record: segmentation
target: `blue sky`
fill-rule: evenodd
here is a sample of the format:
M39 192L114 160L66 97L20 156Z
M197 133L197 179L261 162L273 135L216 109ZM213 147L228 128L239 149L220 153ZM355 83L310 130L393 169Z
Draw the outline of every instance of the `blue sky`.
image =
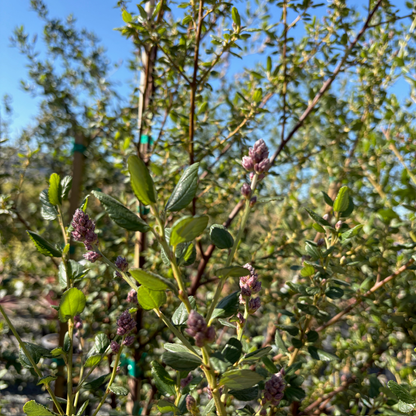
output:
M41 36L42 30L42 23L35 13L30 10L30 0L0 0L0 97L7 93L11 96L13 110L11 135L15 137L23 127L29 123L37 111L37 100L29 96L20 86L20 80L25 79L27 70L25 60L16 49L11 47L9 38L15 26L24 25L26 31L32 34L37 33ZM123 25L119 9L114 7L116 0L45 0L51 16L63 18L70 14L74 15L77 20L79 27L85 27L97 34L106 48L109 56L113 63L120 62L126 64L133 48L131 43L120 35L114 28ZM127 95L129 91L128 84L133 74L122 64L111 76L111 80L119 83L119 93ZM403 98L407 95L409 90L406 82L399 82L394 88L397 95ZM244 60L244 66L252 66L256 59L262 59L266 57L252 56ZM404 9L405 0L395 0L394 4L408 15L408 10ZM350 4L360 7L364 4L361 0L351 0ZM235 67L232 72L240 70L241 63ZM237 3L238 8L244 8L245 4ZM42 42L38 38L38 44L41 51Z

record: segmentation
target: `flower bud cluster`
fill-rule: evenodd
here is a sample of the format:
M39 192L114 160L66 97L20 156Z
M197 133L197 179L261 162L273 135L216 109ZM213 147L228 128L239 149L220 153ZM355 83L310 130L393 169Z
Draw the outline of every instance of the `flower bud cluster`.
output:
M93 251L88 251L87 253L82 256L88 261L92 263L96 263L95 262L102 257L101 254L98 253Z
M273 406L277 406L283 398L286 385L284 378L285 373L283 368L279 372L275 374L265 383L264 396L262 400L262 406L269 404Z
M127 302L130 303L136 304L138 303L137 296L137 291L133 289L131 289L128 294L127 297Z
M136 327L136 323L132 317L128 310L126 310L121 314L117 320L117 335L121 335L121 336L125 335L129 333ZM110 347L113 353L118 353L120 348L120 344L113 340L110 344ZM129 346L133 344L135 337L131 335L126 337L122 343L125 346Z
M197 415L199 415L199 411L198 408L197 403L194 397L190 395L189 394L186 398L186 409L190 412L192 416Z
M207 343L213 342L215 338L215 328L211 326L209 328L204 318L194 310L192 310L188 318L187 323L187 327L186 331L188 335L195 338L195 345L199 347L203 347Z
M115 262L115 266L123 272L125 272L129 269L127 259L121 256L118 256ZM121 274L118 272L116 272L117 277L121 277Z
M260 174L264 177L264 173L269 169L270 165L270 161L268 157L269 153L269 149L263 139L259 139L254 145L253 148L249 148L249 156L244 156L242 160L242 166L249 172L253 171Z
M240 303L247 304L247 309L249 314L255 313L259 308L261 304L260 297L252 298L252 295L259 293L261 289L261 283L258 279L258 275L255 270L254 267L249 264L242 266L249 270L250 274L246 276L241 277L239 282L241 290L240 299Z
M73 228L72 235L74 240L78 241L83 242L87 250L92 250L95 243L96 245L98 241L98 237L95 231L95 223L89 218L88 214L84 213L81 209L77 209L73 217L71 224Z
M133 330L136 326L136 323L132 317L128 310L126 310L121 314L117 320L117 335L123 335L127 334Z

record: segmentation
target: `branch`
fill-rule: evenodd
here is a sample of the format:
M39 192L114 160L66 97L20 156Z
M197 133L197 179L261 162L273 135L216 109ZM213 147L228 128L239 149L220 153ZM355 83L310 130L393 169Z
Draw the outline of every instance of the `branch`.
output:
M302 127L306 119L315 107L316 105L325 93L330 87L337 76L341 71L343 66L347 59L359 40L368 28L372 18L380 6L383 0L378 0L375 6L368 16L362 28L354 40L351 42L344 55L331 76L322 86L312 101L304 112L299 119L297 123L284 140L283 140L271 159L271 164L273 164L275 160L279 155L282 151L286 145L292 138L297 131Z
M354 308L363 302L363 299L369 296L399 275L408 269L415 261L412 257L409 261L383 280L377 283L371 288L363 295L359 297L354 298L351 304L346 308L340 312L327 322L321 326L316 329L317 332L320 332L339 321L342 317L348 313Z

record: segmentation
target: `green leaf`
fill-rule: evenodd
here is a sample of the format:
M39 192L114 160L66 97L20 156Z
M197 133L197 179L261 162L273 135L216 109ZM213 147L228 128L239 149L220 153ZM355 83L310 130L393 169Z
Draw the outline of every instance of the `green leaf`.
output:
M49 201L53 206L60 205L62 202L61 198L62 190L60 181L60 177L58 174L54 173L50 175L49 185L49 189L48 193Z
M156 191L154 185L153 181L150 175L147 167L143 161L135 155L131 155L128 159L128 169L130 173L131 181L131 185L134 192L139 201L146 205L150 205L156 203L157 199Z
M46 385L53 381L57 379L57 377L53 375L47 375L49 376L45 376L41 378L40 378L37 384L38 385L44 384Z
M159 411L163 414L164 413L173 412L176 414L179 410L175 405L175 404L166 400L162 399L160 400L158 400L157 407Z
M122 14L122 18L125 23L130 23L132 21L132 17L130 13L129 13L125 10L123 10Z
M150 228L147 223L134 213L127 208L117 200L101 192L97 191L92 191L92 193L102 204L105 210L113 221L118 225L123 228L130 231L134 231L147 232Z
M49 201L48 190L46 189L40 193L39 198L41 205L41 213L42 217L46 220L53 220L57 218L58 214L57 210Z
M200 216L196 216L194 217L188 216L181 218L174 223L171 229L170 240L170 245L174 247L181 243L188 242L193 240L197 237L200 236L205 229L209 221L209 217L205 215Z
M62 355L66 355L65 354L64 350L60 347L56 347L58 348L53 349L51 352L52 357L58 357Z
M285 346L284 342L281 337L279 331L280 330L276 330L275 335L275 345L277 346L278 350L281 350L283 354L284 353L288 353L287 347Z
M323 195L325 203L330 206L333 207L333 201L329 196L328 194L323 191L320 192L323 194Z
M256 361L260 359L265 356L267 356L272 349L272 347L268 346L269 347L264 347L250 353L244 355L242 362L252 361Z
M41 346L28 342L24 342L25 347L35 363L38 364L41 358L51 358L52 356L51 352L47 349ZM25 354L22 349L19 349L19 360L23 367L29 368L33 368L31 363L28 358Z
M313 223L312 226L316 231L320 233L324 233L325 231L325 230L322 226L317 223Z
M241 266L229 266L217 270L215 271L215 275L220 279L224 279L230 277L240 277L247 276L249 273L248 269L245 268Z
M184 208L192 201L196 194L198 183L198 173L199 163L194 163L185 170L178 183L174 189L165 207L165 211L170 212L176 212L181 210Z
M222 318L232 316L237 312L239 303L239 291L236 291L221 300L215 308L211 319L222 317Z
M301 401L305 398L306 394L304 390L302 388L289 386L285 389L284 396L289 402L296 401Z
M70 176L65 176L61 181L61 200L67 200L68 198L68 196L72 186L72 177Z
M215 411L215 403L214 399L211 399L208 403L203 412L202 411L202 416L207 416L211 414L211 413Z
M89 400L88 400L84 402L78 411L76 415L77 416L82 416L82 415L85 411L89 403Z
M99 364L102 358L101 355L93 355L88 357L84 364L84 367L93 367Z
M341 211L340 217L345 218L350 216L354 210L355 206L352 198L349 195L349 201L348 208L342 212Z
M312 358L316 360L325 361L332 361L337 360L337 361L341 360L337 356L333 354L317 348L313 346L308 346L308 350Z
M312 220L324 227L327 226L331 226L331 225L328 221L324 219L314 212L306 208L305 209Z
M157 309L166 302L166 295L165 291L156 290L152 290L142 285L137 292L138 301L142 308L146 310Z
M100 333L95 336L95 342L94 344L96 349L99 354L103 354L107 349L110 344L110 341L107 335L103 333Z
M179 307L177 308L172 317L172 321L174 325L179 326L184 325L187 320L189 315L187 311L186 307L184 303L181 303ZM196 301L194 297L193 296L189 296L188 298L191 305L192 309L195 309L196 305Z
M109 374L105 374L95 379L91 380L83 385L83 388L87 390L97 390L100 386L111 378L111 373L107 373Z
M30 231L26 231L31 239L34 243L38 252L46 256L53 257L61 257L62 255L60 251L38 234L34 232Z
M231 11L232 19L235 24L239 27L241 26L241 19L238 11L236 7L233 7Z
M359 224L353 228L341 234L342 241L353 237L356 236L363 227L363 224Z
M325 292L326 296L332 299L338 299L342 297L344 295L344 291L340 288L334 286L330 286Z
M227 229L223 225L215 224L210 227L210 237L211 241L217 248L222 249L229 249L233 247L234 241L232 236Z
M403 386L399 385L399 384L392 380L391 379L388 383L388 387L397 398L403 402L409 404L416 404L415 400L412 396L408 390L408 389Z
M397 407L400 412L405 413L409 413L411 412L415 409L415 405L413 404L409 404L404 402L400 400L397 404Z
M319 339L319 335L318 332L311 330L306 334L307 336L307 341L310 342L315 342Z
M242 345L240 341L236 338L232 337L233 338L230 338L222 351L222 354L225 359L232 364L236 363L239 359L241 355L242 349Z
M253 95L253 101L256 103L260 102L262 98L263 93L261 88L260 88L256 89L256 90Z
M315 274L315 270L313 266L309 265L307 265L301 269L300 273L302 277L309 277Z
M257 373L253 371L242 369L238 369L234 370L231 370L225 373L220 380L219 383L220 386L226 386L231 389L240 390L249 388L258 383L264 380L264 377Z
M278 372L278 370L276 366L270 358L266 356L263 356L261 360L267 369L271 374L274 374Z
M178 371L191 371L198 367L202 364L202 360L196 355L186 350L173 351L167 350L162 356L162 361L167 365Z
M129 392L130 391L126 388L122 386L113 385L113 383L109 388L110 391L117 395L123 396L127 396Z
M333 207L335 212L341 212L346 211L349 205L349 188L346 186L342 186L344 187L341 187L334 202L334 203Z
M64 352L67 353L70 351L71 345L71 339L70 339L68 331L65 334L64 338L63 347Z
M66 268L64 262L61 262L59 266L58 276L61 289L67 288L68 284L68 280L67 271L70 276L69 282L74 282L82 278L88 273L89 269L85 269L85 267L79 263L71 259L66 263Z
M176 384L174 380L169 376L169 374L162 365L155 361L151 361L151 368L152 366L151 372L152 376L159 393L160 393L166 396L171 396L176 394L175 386Z
M233 395L237 400L244 401L249 401L256 400L258 396L259 392L259 386L255 386L250 388L239 390L231 390L230 389L229 394Z
M77 315L81 314L85 307L86 302L86 298L82 291L76 288L72 288L64 292L60 302L59 314L59 318L61 322L67 322L71 318L73 318Z
M28 402L23 406L23 411L25 412L27 416L57 416L57 414L56 413L51 411L46 407L37 403L33 400L32 400Z
M298 302L296 305L299 309L306 313L310 315L315 316L319 313L319 309L315 306L307 303L302 303Z
M176 292L178 291L173 284L169 281L161 276L143 270L138 268L129 269L129 272L134 279L142 285L149 289L156 290L165 290L169 287L174 287Z

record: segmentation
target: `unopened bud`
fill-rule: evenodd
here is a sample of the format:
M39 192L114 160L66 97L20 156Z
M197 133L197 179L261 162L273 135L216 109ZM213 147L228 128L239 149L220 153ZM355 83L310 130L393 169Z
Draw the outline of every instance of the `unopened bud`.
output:
M241 195L247 198L251 195L251 186L246 183L245 182L241 188Z
M320 247L325 245L325 240L322 238L317 241L317 246Z
M336 230L340 230L340 227L341 229L343 223L342 222L341 220L339 221L335 224L335 228Z
M322 218L327 221L328 221L329 217L329 214L325 214Z
M195 399L193 396L189 395L186 398L186 406L187 410L193 414L197 408L197 404Z
M257 197L255 196L251 198L250 201L250 206L251 208L255 206L253 205L255 205L257 201Z

